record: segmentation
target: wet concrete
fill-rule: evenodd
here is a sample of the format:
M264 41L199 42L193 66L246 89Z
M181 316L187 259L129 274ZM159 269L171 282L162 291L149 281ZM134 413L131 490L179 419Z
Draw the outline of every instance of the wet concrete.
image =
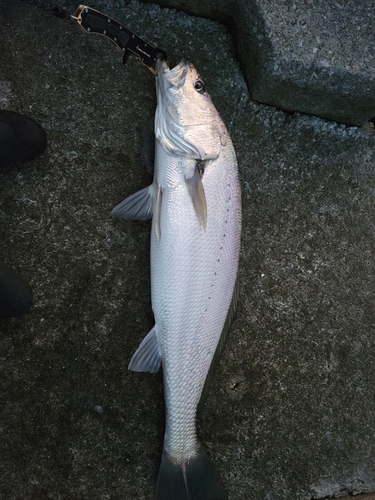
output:
M164 423L161 375L128 373L128 360L153 323L150 302L149 263L149 223L111 220L108 213L121 199L151 182L141 156L141 128L151 129L156 102L153 76L132 58L124 69L120 55L108 41L82 32L74 24L17 1L0 1L0 107L29 115L45 127L49 142L47 152L35 162L17 166L0 177L0 261L17 269L33 286L35 302L31 311L19 319L1 320L0 497L6 499L104 499L151 500L160 457ZM375 401L374 397L375 361L374 301L375 281L375 160L373 127L352 128L300 114L287 114L251 101L227 30L223 25L148 4L105 1L94 4L149 41L165 49L173 62L186 57L196 64L229 130L237 152L243 192L243 233L241 263L241 298L237 317L199 424L201 439L220 471L231 499L303 500L333 498L375 491ZM70 1L65 3L73 11L77 5Z

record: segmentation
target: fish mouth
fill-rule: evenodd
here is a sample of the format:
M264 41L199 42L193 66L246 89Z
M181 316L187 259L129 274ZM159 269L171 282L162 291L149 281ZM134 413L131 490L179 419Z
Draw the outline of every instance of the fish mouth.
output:
M177 64L174 68L170 69L168 64L165 59L159 59L157 62L157 74L160 80L162 80L164 89L165 91L171 88L173 88L177 90L183 86L185 82L186 77L191 62L182 60L179 64Z

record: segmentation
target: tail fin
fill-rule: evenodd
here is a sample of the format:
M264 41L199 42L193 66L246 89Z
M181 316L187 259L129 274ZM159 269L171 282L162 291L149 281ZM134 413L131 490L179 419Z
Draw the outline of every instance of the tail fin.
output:
M156 500L227 500L228 498L222 482L218 473L201 446L199 446L197 456L190 460L182 464L177 464L173 462L164 449L156 486Z

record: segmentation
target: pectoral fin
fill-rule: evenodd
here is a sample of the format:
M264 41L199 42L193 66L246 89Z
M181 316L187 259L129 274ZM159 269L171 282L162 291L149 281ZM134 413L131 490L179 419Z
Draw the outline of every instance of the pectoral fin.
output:
M207 223L207 206L206 199L199 166L197 165L194 172L193 177L186 179L186 182L190 196L191 197L196 215L200 224L205 231Z
M151 185L129 196L119 204L111 211L110 215L116 217L131 220L147 220L151 218L153 214L153 185Z
M134 354L129 364L128 369L132 371L141 372L146 372L155 373L159 370L161 363L161 354L157 337L156 332L156 326L154 326L146 336L143 340Z

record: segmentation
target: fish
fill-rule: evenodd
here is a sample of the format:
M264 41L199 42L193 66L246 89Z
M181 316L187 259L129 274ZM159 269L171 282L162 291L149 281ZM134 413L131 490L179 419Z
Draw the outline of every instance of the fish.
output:
M111 216L132 220L146 220L152 218L150 252L151 282L151 298L155 324L140 344L129 363L129 371L156 373L162 365L166 416L164 441L155 494L157 500L226 500L227 496L222 480L198 439L196 428L197 411L206 399L213 369L222 352L227 334L233 319L238 297L238 273L241 232L241 193L236 156L230 136L206 89L202 79L193 64L184 60L171 69L166 60L160 58L157 62L156 90L157 104L154 123L155 143L154 175L152 184L131 195L113 209Z

